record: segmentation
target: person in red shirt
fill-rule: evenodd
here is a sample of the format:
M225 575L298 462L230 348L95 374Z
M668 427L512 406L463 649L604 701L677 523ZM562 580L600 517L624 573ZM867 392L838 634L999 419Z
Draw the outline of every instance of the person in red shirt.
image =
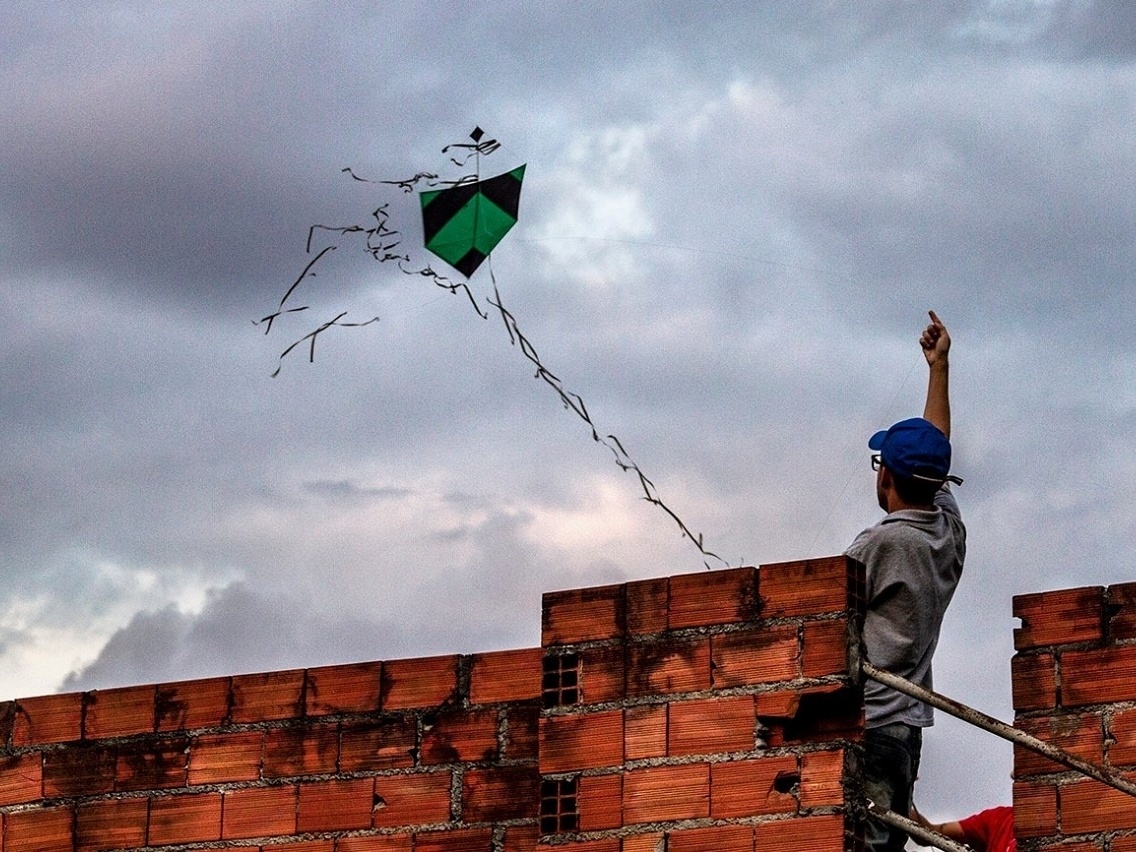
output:
M911 817L923 825L944 835L953 840L969 845L979 852L1016 852L1017 846L1014 830L1013 810L1008 805L985 810L958 821L935 824L930 822L913 808Z

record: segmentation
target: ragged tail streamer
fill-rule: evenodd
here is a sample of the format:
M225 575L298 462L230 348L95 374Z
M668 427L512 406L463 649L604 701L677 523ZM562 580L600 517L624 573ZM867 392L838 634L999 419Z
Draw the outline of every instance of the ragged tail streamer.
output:
M643 499L665 511L677 524L683 536L691 541L706 559L712 559L729 568L728 564L720 555L705 548L702 533L694 534L681 518L659 497L654 484L628 454L619 439L613 434L602 436L590 416L581 395L566 389L560 379L545 367L533 346L520 329L513 314L506 308L500 295L490 259L489 264L490 277L493 285L494 298L487 301L500 313L512 345L518 346L522 354L537 368L534 377L545 382L560 398L565 408L574 412L590 427L592 439L606 447L613 455L615 462L623 471L636 474L644 494ZM712 568L708 562L704 562L706 569Z
M662 500L654 484L631 457L620 440L613 434L602 434L592 419L582 396L566 388L560 378L546 367L502 299L492 267L491 257L487 256L493 296L484 301L501 317L510 341L536 369L534 378L541 380L557 394L565 408L575 413L590 429L592 439L609 450L619 468L636 476L646 501L664 511L678 526L682 537L691 541L703 557L705 568L711 569L710 560L730 568L728 562L705 546L702 534L693 532L677 513ZM364 251L380 263L394 263L403 274L427 279L452 294L463 293L479 318L488 319L489 310L483 308L466 281L452 279L440 273L429 264L417 266L408 250L402 246L402 234L390 224L389 204L383 204L372 212L372 224L339 226L316 224L309 229L306 252L311 255L313 240L317 232L342 238L362 237ZM421 172L402 180L374 180L362 177L349 167L340 170L355 181L396 187L406 194L420 188L456 187L479 182L480 158L501 149L500 143L493 139L486 139L480 127L470 134L472 141L448 145L443 150L455 167L463 169L472 158L475 162L475 172L453 180L443 180L435 173ZM284 307L304 281L315 276L316 265L339 245L333 243L320 249L285 292L275 311L253 323L265 325L265 334L269 333L275 320L285 315L309 310L310 306ZM291 343L281 353L273 378L279 375L285 358L304 343L308 344L309 362L314 361L316 337L332 328L358 328L378 322L379 316L360 322L345 322L346 312L340 312Z

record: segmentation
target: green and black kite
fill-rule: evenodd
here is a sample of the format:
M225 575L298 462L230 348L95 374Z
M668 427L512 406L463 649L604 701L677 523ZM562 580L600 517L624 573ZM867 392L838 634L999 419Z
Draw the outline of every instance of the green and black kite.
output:
M425 247L469 278L517 221L521 186L526 165L521 165L511 171L483 180L420 193L423 220Z

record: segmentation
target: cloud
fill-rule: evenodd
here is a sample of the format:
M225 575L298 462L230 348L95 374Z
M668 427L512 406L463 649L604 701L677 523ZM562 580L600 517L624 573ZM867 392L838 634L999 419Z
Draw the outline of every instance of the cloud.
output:
M685 522L730 562L767 562L839 552L876 514L864 440L875 429L920 410L924 366L915 344L926 308L936 308L952 328L959 497L971 525L970 561L941 644L938 678L951 694L1005 712L1013 593L1122 580L1131 559L1132 380L1132 115L1129 13L1118 4L1072 2L652 5L499 2L454 5L443 20L425 3L350 8L89 4L67 17L33 7L0 7L4 95L0 104L0 358L11 367L0 379L0 534L7 583L0 597L0 658L9 695L233 672L536 644L542 591L703 569L698 553L533 371L494 314L478 319L466 299L372 260L348 238L294 292L310 310L258 327L305 265L308 227L360 223L385 201L412 244L418 226L415 197L349 179L344 165L377 180L448 168L440 149L479 124L505 144L491 163L529 163L518 224L491 262L498 291L548 368L585 401L601 435L615 434ZM1009 793L1001 766L980 782L943 771L942 808ZM270 379L283 347L341 311L380 323L320 334L314 364L300 346ZM963 745L934 733L928 763ZM481 275L470 286L484 304L495 283Z

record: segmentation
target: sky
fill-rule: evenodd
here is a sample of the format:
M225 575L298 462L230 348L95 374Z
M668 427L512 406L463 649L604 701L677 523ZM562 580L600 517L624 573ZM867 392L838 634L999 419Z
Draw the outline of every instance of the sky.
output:
M951 332L954 469L969 533L966 572L944 624L934 673L939 691L1009 721L1013 594L1130 581L1136 548L1136 299L1129 279L1136 260L1136 5L1085 0L643 3L571 2L91 2L80 4L0 4L0 472L0 698L358 661L538 646L542 592L705 570L703 556L533 369L496 315L478 317L469 298L368 256L358 234L318 231L308 252L309 226L368 226L383 203L417 270L426 264L416 198L387 183L425 172L461 177L443 149L480 126L502 146L477 164L486 175L527 163L519 222L468 285L482 308L497 291L545 366L584 401L600 434L614 434L666 503L725 565L750 565L836 554L879 517L866 437L922 409L926 370L917 341L932 308ZM917 798L930 817L949 818L1010 799L1010 746L941 715L927 737ZM260 326L320 247L335 243L287 303L309 308ZM341 313L367 327L333 327L281 358L286 347Z

